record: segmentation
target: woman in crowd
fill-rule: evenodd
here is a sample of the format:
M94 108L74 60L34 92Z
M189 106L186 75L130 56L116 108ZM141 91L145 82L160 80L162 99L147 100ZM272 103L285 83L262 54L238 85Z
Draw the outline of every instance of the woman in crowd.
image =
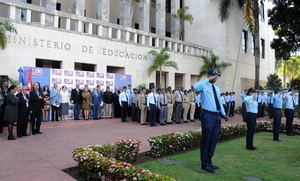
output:
M65 119L65 116L68 115L68 110L70 98L70 95L66 86L62 86L62 90L60 92L60 111L59 109L60 113L60 116L62 121L66 120Z
M49 116L50 102L50 93L49 88L46 84L43 89L42 95L44 104L43 105L42 111L43 115L43 120L47 122L49 120Z
M256 93L255 89L251 88L248 91L247 95L244 99L245 104L246 108L246 117L245 117L247 125L246 144L246 149L250 150L254 150L257 148L253 146L253 139L255 131L256 124L256 120L258 113L258 103L256 98L255 97L257 93Z
M7 122L8 126L8 130L9 134L8 136L8 140L16 140L16 138L13 134L13 129L14 123L18 121L18 106L19 100L16 96L15 94L17 90L15 85L13 85L9 87L8 92L9 92L6 98L6 105L3 118L4 121Z
M183 122L187 122L188 110L189 112L190 106L190 98L188 94L188 91L186 90L184 91L183 102Z
M89 112L91 107L92 101L92 97L90 92L89 91L88 87L86 87L83 89L82 96L83 101L82 103L82 107L84 114L84 119L87 120L89 119Z

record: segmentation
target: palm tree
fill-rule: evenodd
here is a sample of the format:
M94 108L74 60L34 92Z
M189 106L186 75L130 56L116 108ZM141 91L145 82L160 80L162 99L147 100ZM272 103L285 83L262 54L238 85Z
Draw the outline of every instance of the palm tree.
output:
M281 61L281 62L277 70L277 73L285 77L285 76L290 80L294 80L295 78L299 78L300 74L300 56L298 55L293 55L287 60ZM286 71L287 70L289 71Z
M7 44L6 33L7 32L13 33L17 33L17 32L14 26L11 22L7 21L0 21L0 47L1 49L5 49Z
M207 71L212 68L216 68L219 74L222 70L229 66L231 66L231 64L229 63L222 62L218 63L219 57L214 54L212 54L210 58L209 58L205 56L201 56L202 60L203 58L203 63L204 63L201 67L199 75L200 78L206 75L207 75L208 72Z
M259 79L260 59L260 46L259 25L259 0L219 0L219 16L222 22L226 21L228 19L232 9L233 3L233 1L237 1L240 7L243 11L244 16L243 17L244 22L248 25L248 27L253 35L254 37L254 46L255 66L255 88L259 88Z
M187 13L187 10L190 8L186 6L185 7L178 9L176 13L171 15L174 16L176 18L180 20L180 40L184 40L184 23L187 22L188 22L192 23L193 21L193 16L191 14Z
M148 54L152 55L153 63L148 69L148 75L150 76L154 71L159 70L160 78L159 87L161 87L162 79L162 67L172 67L178 70L178 66L176 62L172 61L169 61L170 56L168 53L168 48L162 48L159 52L154 50L151 50Z

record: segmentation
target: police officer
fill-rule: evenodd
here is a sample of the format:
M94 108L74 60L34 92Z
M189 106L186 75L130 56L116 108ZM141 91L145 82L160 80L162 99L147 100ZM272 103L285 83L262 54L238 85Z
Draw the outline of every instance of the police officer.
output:
M196 96L194 88L193 87L190 91L189 95L190 99L190 121L193 122L194 122L195 111L196 107L196 102L195 104L196 100Z
M121 89L122 92L120 93L119 98L119 103L121 107L121 118L122 122L127 122L128 108L129 104L129 100L130 100L126 89L128 88L125 86L124 85L123 90Z
M273 115L274 119L273 124L273 140L276 141L280 141L279 138L279 134L281 122L281 116L282 102L282 94L278 92L280 91L278 89L274 91L275 95L273 97Z
M141 113L140 116L140 123L141 125L145 125L146 124L147 112L147 98L145 93L145 89L142 89L140 92L139 96L138 97L138 105Z
M160 117L159 115L160 125L162 125L162 126L166 124L167 119L168 107L168 101L165 91L165 89L163 89L162 88L161 93L158 97L158 107L160 111Z
M267 103L268 105L268 113L269 119L272 119L273 117L273 93L268 93Z
M149 120L151 128L152 127L157 125L155 123L156 119L157 103L158 103L157 99L157 95L155 93L155 88L153 87L149 93L147 99L147 105L149 112L148 120Z
M256 99L255 100L256 93L255 89L251 88L250 88L247 95L249 95L244 98L244 100L246 108L246 121L247 125L246 144L246 149L250 150L254 150L257 148L253 146L253 139L255 131L256 123L256 119L258 115L258 103Z
M181 118L183 106L183 94L179 87L176 88L178 89L174 92L175 106L175 122L178 124L182 123L181 122Z
M167 124L172 124L172 118L173 110L174 100L174 96L173 96L171 87L169 87L166 92L166 94L168 101L168 111L167 120Z
M286 135L288 136L292 136L294 135L292 131L292 127L294 116L294 109L296 104L297 106L297 101L295 99L295 95L293 90L289 90L285 97L285 109L286 125Z
M220 88L215 85L218 75L217 69L212 68L208 70L208 78L205 79L198 82L193 86L196 90L201 92L203 104L202 119L201 123L202 127L201 153L201 159L202 169L206 171L211 173L215 173L219 168L212 163L212 159L215 149L220 132L221 126L221 121L220 117L223 117L227 121L229 116L226 116L224 109L220 101L220 92L221 94Z
M195 114L196 119L202 120L201 119L201 114L202 110L201 105L201 95L197 90L196 92L196 103L195 101L196 105L196 109Z
M188 95L188 91L186 90L184 91L183 100L183 122L187 123L188 122L187 118L189 109L190 109L190 96Z

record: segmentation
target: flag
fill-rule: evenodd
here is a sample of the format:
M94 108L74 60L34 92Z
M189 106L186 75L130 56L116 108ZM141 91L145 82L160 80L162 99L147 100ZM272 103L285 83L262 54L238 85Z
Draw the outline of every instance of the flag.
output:
M32 68L30 68L28 74L28 78L27 85L29 90L31 91L32 89Z
M18 69L19 75L19 82L20 82L23 87L25 83L24 82L24 73L22 68L21 67Z

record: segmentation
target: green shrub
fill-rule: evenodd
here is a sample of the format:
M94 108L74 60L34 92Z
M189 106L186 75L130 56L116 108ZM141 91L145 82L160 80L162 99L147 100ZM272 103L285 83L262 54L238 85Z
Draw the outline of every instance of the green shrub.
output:
M124 161L131 163L132 163L137 160L136 159L139 151L140 150L139 147L141 143L140 141L132 140L133 139L130 139L126 140L121 140L116 143L116 157L115 157L117 160Z

